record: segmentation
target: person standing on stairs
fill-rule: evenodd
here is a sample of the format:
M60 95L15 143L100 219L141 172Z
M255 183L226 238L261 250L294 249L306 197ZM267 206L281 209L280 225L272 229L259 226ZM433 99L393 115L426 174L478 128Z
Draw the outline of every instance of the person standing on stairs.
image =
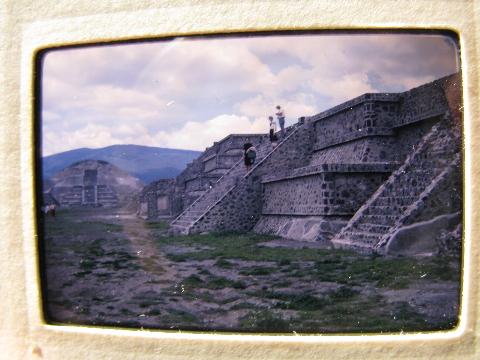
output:
M279 104L276 107L277 111L275 114L277 117L281 131L281 135L283 139L284 136L285 120L285 113Z
M272 146L276 146L277 139L276 130L276 123L271 115L270 117L269 115L269 137L272 144Z
M247 150L247 158L249 159L249 163L247 166L247 172L250 171L251 166L255 163L255 160L257 156L257 149L255 149L255 146L251 145Z
M248 168L250 165L250 160L247 155L247 152L249 148L253 146L250 142L248 142L249 139L246 140L248 141L244 144L243 149L244 147L244 163L248 170Z

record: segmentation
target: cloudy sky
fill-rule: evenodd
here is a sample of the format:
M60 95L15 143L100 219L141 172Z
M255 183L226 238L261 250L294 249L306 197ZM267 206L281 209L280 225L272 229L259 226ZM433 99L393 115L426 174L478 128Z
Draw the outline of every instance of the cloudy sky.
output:
M257 37L192 39L180 38L174 40L109 46L95 46L47 52L44 58L42 85L42 136L44 156L81 147L97 148L115 144L133 144L171 148L201 150L230 133L260 133L268 131L268 116L273 115L275 105L280 104L285 109L287 125L294 123L298 117L312 115L367 92L400 92L458 71L457 49L452 41L445 37L429 35L378 35L300 35Z

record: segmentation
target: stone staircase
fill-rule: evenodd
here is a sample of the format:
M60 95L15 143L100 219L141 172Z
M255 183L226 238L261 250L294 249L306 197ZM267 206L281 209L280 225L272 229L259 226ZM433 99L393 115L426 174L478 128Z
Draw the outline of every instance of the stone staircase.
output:
M68 206L78 206L82 205L82 198L83 186L73 186L72 188L61 196L60 201L63 205Z
M210 188L188 207L176 218L171 223L171 232L175 234L188 234L190 228L212 208L228 193L234 189L239 183L244 178L254 170L258 166L299 128L295 125L285 129L285 136L274 149L267 136L260 144L256 146L257 154L255 164L251 167L250 171L247 171L243 157L238 161ZM279 137L280 132L276 133Z
M371 252L387 243L394 230L404 223L407 217L411 218L412 212L416 211L430 193L456 170L460 160L459 153L459 137L450 124L447 118L440 120L420 142L415 150L405 161L356 213L349 222L332 240L335 247L353 248L361 252Z
M103 205L104 206L109 206L113 207L118 205L118 198L114 190L108 186L106 185L97 185L97 201L98 203Z

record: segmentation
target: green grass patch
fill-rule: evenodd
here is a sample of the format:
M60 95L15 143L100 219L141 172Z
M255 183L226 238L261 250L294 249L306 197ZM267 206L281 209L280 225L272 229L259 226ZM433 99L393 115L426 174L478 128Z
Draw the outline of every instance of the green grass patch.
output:
M257 310L249 313L241 319L239 324L243 330L259 332L282 333L290 331L290 325L289 321L285 320L279 315L272 312L268 310Z
M234 264L233 264L227 260L223 258L221 258L217 260L214 265L218 267L226 269L232 269Z
M52 241L53 238L69 236L86 235L90 234L94 237L101 234L112 233L121 233L123 230L123 226L118 223L111 223L110 221L101 219L100 216L111 216L115 214L115 209L87 208L59 208L57 211L57 216L54 218L48 217L44 217L43 222L45 234L45 240ZM98 220L94 218L98 215Z
M311 310L316 310L321 309L332 302L327 298L322 298L315 296L307 294L280 294L280 296L277 295L276 298L283 301L276 306L283 309L300 310L306 311Z
M230 308L230 311L246 309L252 309L256 308L256 305L245 301L246 302L241 302L234 305Z
M275 270L292 277L303 278L307 276L314 281L334 282L348 286L360 286L367 283L379 287L398 289L409 287L413 281L460 281L458 259L440 258L395 258L361 255L348 250L271 248L257 245L260 243L270 241L276 237L254 234L234 234L226 233L220 234L193 235L158 238L156 243L160 246L167 245L177 245L187 247L208 247L199 251L177 254L168 254L168 258L174 261L181 262L193 260L210 260L217 259L217 267L230 268L230 259L250 261L273 261L282 266L281 269L258 267L251 270L242 268L241 275L271 275ZM314 262L313 266L298 266L303 262Z
M459 280L459 270L455 266L453 262L445 261L445 259L437 259L426 258L422 259L410 258L394 258L362 256L349 256L343 259L336 256L320 260L315 263L313 275L317 280L333 282L349 285L360 285L365 283L369 283L379 287L396 289L407 288L413 281L424 280L434 281Z
M245 287L242 282L238 281L231 280L224 277L221 277L213 276L209 278L208 278L204 288L206 288L214 290L217 290L225 288L245 288Z
M248 268L240 271L239 274L249 276L256 276L269 275L277 271L277 269L270 267L261 267L257 266L255 267Z
M182 281L182 284L185 286L194 288L197 287L201 287L203 284L204 286L204 281L199 277L195 275L190 275Z
M161 320L162 320L162 325L170 329L175 329L188 328L192 326L198 326L199 320L195 315L189 312L181 310L175 309L167 309L166 312L163 312Z
M337 302L339 301L343 301L348 300L354 297L360 293L359 291L346 286L342 286L336 290L332 291L328 294L329 298Z
M278 265L281 266L287 266L291 264L291 261L288 259L282 259L278 261Z
M85 270L91 270L95 268L96 266L96 262L90 259L83 259L81 260L80 261L80 269Z
M257 245L260 243L270 241L276 238L274 236L249 233L242 234L221 233L217 234L191 235L183 236L157 237L157 243L159 246L174 245L189 247L209 247L198 251L179 254L168 254L169 258L174 261L199 260L211 260L219 258L226 259L235 259L249 261L272 261L277 262L282 261L286 264L295 261L314 261L322 259L324 256L328 256L330 252L341 253L351 253L344 250L308 249L271 248Z
M349 296L340 301L336 300L332 300L330 304L325 305L322 309L307 311L303 310L298 312L298 316L292 320L291 326L296 332L313 333L325 332L360 333L378 333L423 331L436 330L442 330L452 328L456 322L448 319L444 321L431 323L422 315L406 302L391 303L387 303L383 297L379 295L365 297L358 294L353 294L353 296Z
M150 310L146 313L146 315L153 316L157 316L161 314L161 311L158 309L155 308Z
M88 270L84 271L82 271L74 273L73 275L76 277L85 277L83 276L88 275L92 273L92 271Z
M145 226L147 229L154 230L165 230L169 228L169 226L168 222L164 221L147 221L146 223L145 221Z

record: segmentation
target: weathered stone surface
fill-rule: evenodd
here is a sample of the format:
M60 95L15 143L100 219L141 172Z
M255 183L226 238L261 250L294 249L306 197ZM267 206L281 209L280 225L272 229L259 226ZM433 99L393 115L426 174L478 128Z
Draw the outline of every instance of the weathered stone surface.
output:
M419 222L399 228L391 237L386 246L385 253L389 255L417 255L422 254L427 255L431 255L438 252L439 248L436 239L444 230L452 230L452 227L455 228L461 219L459 213L455 213L453 214L441 215L427 221Z
M139 198L140 205L137 214L141 217L151 219L162 217L171 217L175 211L178 211L179 204L175 202L174 196L175 186L175 179L162 179L149 184L143 188Z
M349 217L333 217L311 216L292 216L270 215L268 216L262 216L255 226L254 231L258 233L270 234L277 235L283 238L314 242L327 246L331 245L330 241L331 237L337 233L347 222Z

